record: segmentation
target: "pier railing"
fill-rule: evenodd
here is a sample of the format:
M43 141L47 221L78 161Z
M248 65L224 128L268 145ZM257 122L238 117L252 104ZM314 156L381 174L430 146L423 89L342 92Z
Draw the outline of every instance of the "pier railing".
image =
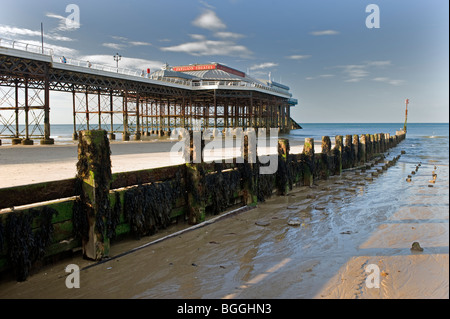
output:
M276 172L269 174L261 174L259 169L262 164L249 162L248 139L244 139L243 161L235 159L230 163L224 161L192 163L193 155L197 152L195 144L191 146L187 163L175 166L111 174L110 167L109 143L105 131L87 131L80 137L76 178L0 189L0 271L14 269L18 280L25 280L33 263L61 253L82 249L85 258L97 260L108 256L110 240L125 235L132 235L138 238L152 234L176 221L197 224L203 222L207 214L218 214L237 207L251 207L275 194L286 195L297 185L313 186L314 180L327 179L333 175L340 175L342 170L351 168L370 169L376 158L384 167L395 163L400 155L385 163L383 153L395 146L405 138L405 132L400 131L394 136L386 134L335 136L335 146L331 148L330 137L322 137L322 153L314 154L314 139L306 139L302 153L290 154L289 140L278 139L278 159ZM99 244L94 246L85 244L93 240ZM201 155L204 143L200 150Z
M14 40L2 38L0 38L0 47L12 48L13 49L22 50L28 52L36 53L49 56L53 56L55 54L54 53L53 49L43 46L36 45Z

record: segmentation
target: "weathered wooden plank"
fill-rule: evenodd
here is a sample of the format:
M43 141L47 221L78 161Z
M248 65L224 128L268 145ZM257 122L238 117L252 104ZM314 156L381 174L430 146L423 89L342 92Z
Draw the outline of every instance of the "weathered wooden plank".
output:
M12 187L4 188L0 188L0 209L30 204L69 197L76 196L75 182L75 178L57 181L45 182L33 184Z

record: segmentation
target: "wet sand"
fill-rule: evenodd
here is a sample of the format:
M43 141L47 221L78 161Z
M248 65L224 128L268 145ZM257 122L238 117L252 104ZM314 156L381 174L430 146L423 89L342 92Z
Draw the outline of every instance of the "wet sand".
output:
M405 178L415 164L400 161L372 181L364 179L371 172L347 171L326 181L317 181L313 187L296 187L287 197L274 196L254 209L227 217L205 226L147 246L128 254L124 253L181 229L183 225L175 225L152 236L137 241L132 239L114 243L111 249L112 260L97 264L83 259L79 255L45 267L22 283L11 280L0 281L0 298L251 298L449 298L449 278L448 247L449 243L448 218L449 166L438 166L438 178L434 187L427 187L434 166L424 162L411 183L406 183ZM65 266L73 263L82 268L92 266L80 272L80 289L67 289L65 283L66 277ZM369 288L365 285L368 274L365 270L369 264L379 265L380 273L380 288ZM419 241L424 252L415 252L410 250L413 241ZM287 223L295 217L300 226L291 226Z

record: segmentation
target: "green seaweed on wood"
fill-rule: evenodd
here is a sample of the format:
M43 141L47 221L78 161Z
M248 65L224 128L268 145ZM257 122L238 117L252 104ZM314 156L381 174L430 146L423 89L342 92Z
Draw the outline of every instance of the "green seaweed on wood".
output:
M127 189L124 195L124 217L130 225L131 232L138 238L156 233L158 229L167 227L170 223L170 215L173 207L177 199L183 195L183 191L180 174L178 174L174 180L137 186Z
M35 262L42 260L45 255L46 249L51 242L54 228L52 222L53 215L57 214L57 211L44 205L43 209L31 209L27 211L21 212L14 211L9 214L6 220L5 235L8 246L8 260L12 267L16 276L17 281L25 281L29 274L31 268ZM32 226L34 218L39 221L39 226L34 232Z

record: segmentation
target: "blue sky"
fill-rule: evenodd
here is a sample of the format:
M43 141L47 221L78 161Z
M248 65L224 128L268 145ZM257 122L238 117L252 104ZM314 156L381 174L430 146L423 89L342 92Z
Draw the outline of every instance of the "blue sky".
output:
M44 23L45 45L53 48L55 53L92 62L114 65L113 55L117 52L123 55L120 66L138 70L149 67L153 70L159 69L165 61L173 66L194 63L220 62L261 79L268 79L270 71L273 80L289 85L294 97L300 102L292 111L293 118L300 123L335 122L404 122L404 100L410 98L408 122L448 122L449 112L449 2L444 0L419 1L415 0L341 0L302 1L236 0L210 0L94 1L32 1L18 0L3 6L0 12L0 37L40 44L40 22ZM51 122L56 123L71 123L71 95L52 92L51 99ZM69 29L65 26L66 6L72 3L80 8L80 28ZM371 3L379 7L380 28L366 28L366 8Z

